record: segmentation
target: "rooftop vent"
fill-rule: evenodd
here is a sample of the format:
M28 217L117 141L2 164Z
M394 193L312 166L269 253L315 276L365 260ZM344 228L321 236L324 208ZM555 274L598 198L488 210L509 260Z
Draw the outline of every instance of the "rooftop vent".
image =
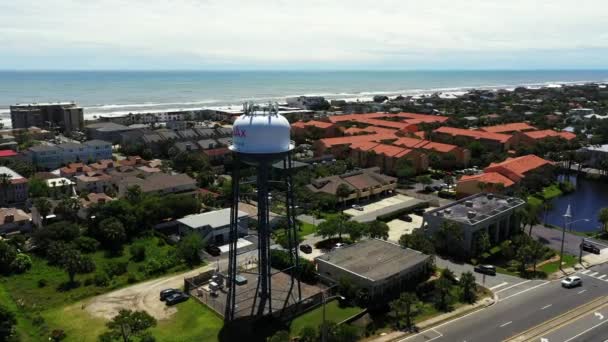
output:
M467 214L467 218L472 219L476 217L477 213L474 211L468 211Z
M471 201L466 201L465 204L466 207L473 207L473 202Z
M494 194L490 193L487 194L487 199L492 200L494 198Z

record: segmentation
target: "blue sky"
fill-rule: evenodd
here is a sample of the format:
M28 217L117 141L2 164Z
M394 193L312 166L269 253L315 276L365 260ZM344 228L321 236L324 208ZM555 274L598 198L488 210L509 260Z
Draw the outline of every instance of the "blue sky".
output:
M301 0L97 0L91 1L69 0L0 0L0 69L545 69L608 68L608 3L604 0L509 0L437 0L426 2L407 0Z

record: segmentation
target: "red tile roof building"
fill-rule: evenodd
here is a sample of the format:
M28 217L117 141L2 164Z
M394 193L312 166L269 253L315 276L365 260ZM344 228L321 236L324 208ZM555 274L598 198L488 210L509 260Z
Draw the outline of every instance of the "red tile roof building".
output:
M469 150L455 145L434 142L413 138L405 137L397 140L392 143L394 145L415 149L428 154L435 153L440 157L443 167L464 166L468 166L471 156ZM448 155L454 156L453 158L449 156Z
M502 162L498 163L493 163L489 166L485 168L483 173L471 176L464 176L458 181L456 189L459 196L463 196L470 195L484 191L489 192L498 192L504 189L509 188L519 183L532 173L542 173L554 164L551 162L532 154L515 158L509 158ZM479 184L484 184L480 188Z
M351 157L359 166L364 167L379 166L384 173L395 174L397 164L400 159L405 159L409 160L416 172L421 172L428 169L428 158L426 154L407 148L391 145L373 142L359 142L351 145Z
M319 121L312 120L310 121L298 121L291 125L293 135L297 138L305 138L310 134L313 136L317 136L323 138L334 137L338 135L338 131L335 124L331 122Z
M528 145L532 145L538 142L543 140L552 138L563 139L567 141L570 141L576 138L576 134L569 132L558 132L550 129L548 130L533 131L527 132L518 133L514 136L514 140L517 144Z
M524 122L518 122L516 123L511 123L499 125L482 127L479 130L492 133L503 133L505 134L517 132L521 132L534 131L538 129Z
M474 141L478 141L491 149L505 151L509 150L513 139L511 135L473 130L450 127L440 127L433 131L434 140L450 144L455 144L463 147Z

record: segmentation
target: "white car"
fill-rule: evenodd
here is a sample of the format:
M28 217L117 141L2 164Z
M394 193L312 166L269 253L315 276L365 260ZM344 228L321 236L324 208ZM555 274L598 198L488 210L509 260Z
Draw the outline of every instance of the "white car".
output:
M361 206L356 204L354 204L353 203L352 208L359 211L363 211L365 209Z
M576 276L570 276L565 278L561 281L561 285L566 288L571 288L579 286L582 286L582 280L580 277Z
M339 249L345 246L345 244L343 243L336 243L334 246L335 249Z

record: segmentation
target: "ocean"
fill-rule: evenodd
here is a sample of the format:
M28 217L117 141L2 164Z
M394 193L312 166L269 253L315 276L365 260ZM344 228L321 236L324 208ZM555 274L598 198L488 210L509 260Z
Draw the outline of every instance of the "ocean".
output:
M377 94L390 95L413 95L437 92L459 92L474 88L513 88L517 86L540 86L552 84L598 82L608 82L608 70L489 71L257 71L8 71L0 71L0 120L10 125L9 105L20 103L74 101L85 108L85 117L93 118L99 115L117 115L140 112L164 111L224 106L239 106L246 101L264 102L273 101L284 101L286 97L302 95L322 95L329 99L368 99Z

